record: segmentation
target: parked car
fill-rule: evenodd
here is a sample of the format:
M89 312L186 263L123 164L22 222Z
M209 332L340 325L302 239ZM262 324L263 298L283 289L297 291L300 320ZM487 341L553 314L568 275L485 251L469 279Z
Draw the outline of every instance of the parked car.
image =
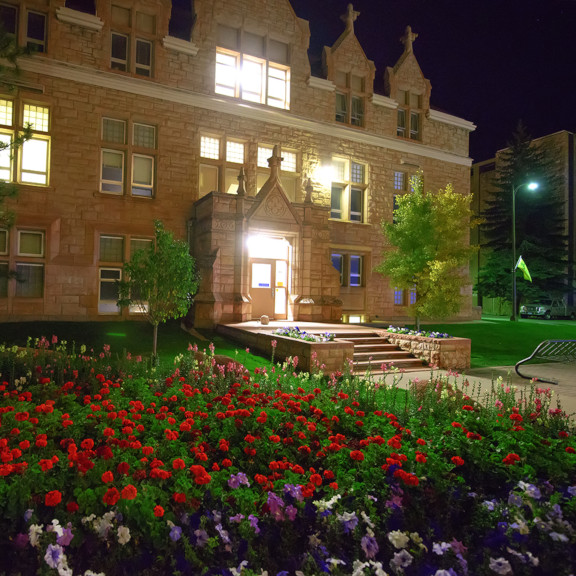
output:
M552 318L565 318L576 319L576 307L567 305L567 304L563 299L545 298L533 303L520 306L520 314L522 318L533 317L542 318L548 320Z

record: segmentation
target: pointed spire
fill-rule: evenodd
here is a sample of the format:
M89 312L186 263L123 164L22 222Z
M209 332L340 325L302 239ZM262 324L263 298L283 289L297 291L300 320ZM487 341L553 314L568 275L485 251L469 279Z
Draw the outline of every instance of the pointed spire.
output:
M342 15L341 18L346 24L346 30L354 31L354 23L360 14L360 12L354 10L353 6L350 2L347 7L347 11L346 14Z
M239 174L237 178L237 179L239 183L237 192L238 196L245 196L245 186L244 184L245 180L245 176L244 167L241 167Z
M404 35L400 38L400 42L404 45L405 52L413 52L413 42L418 38L418 34L412 32L411 26L407 26Z
M312 198L313 186L310 178L308 177L307 176L307 181L305 187L306 194L305 199L305 203L312 203Z
M278 145L274 145L272 156L268 159L268 163L271 170L270 177L280 178L281 163L283 159L280 155L280 148Z

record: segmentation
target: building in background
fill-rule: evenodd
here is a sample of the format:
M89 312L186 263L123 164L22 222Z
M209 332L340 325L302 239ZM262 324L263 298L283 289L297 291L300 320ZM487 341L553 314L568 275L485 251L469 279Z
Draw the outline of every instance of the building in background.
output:
M178 237L188 240L203 279L191 314L197 327L247 320L265 314L277 319L335 321L402 320L412 295L397 290L373 270L382 254L381 221L392 219L395 196L408 191L410 177L421 169L428 190L436 190L451 182L462 194L470 191L469 133L475 128L471 123L431 107L431 85L419 67L414 51L415 34L407 27L401 40L405 49L396 64L383 71L385 94L374 93L375 67L365 54L353 29L358 14L349 4L339 39L324 49L322 74L313 76L307 52L310 35L308 22L297 17L288 0L201 0L173 3L168 0L40 0L0 1L0 18L7 30L37 52L22 61L18 92L0 94L0 137L7 143L27 122L33 126L33 138L13 155L0 154L0 177L20 184L19 196L9 204L17 215L13 228L0 231L0 320L99 320L136 317L135 311L118 309L116 285L132 252L151 243L156 218ZM465 291L461 319L474 316L471 286Z
M575 278L576 252L576 233L575 224L576 218L575 187L576 169L575 136L573 132L562 131L532 140L532 145L540 148L554 160L551 164L558 197L563 205L564 231L567 240L566 291L565 297L568 304L574 305L576 295L571 287L576 286ZM494 158L473 164L472 171L471 187L474 198L474 212L480 216L487 207L486 202L495 191L494 183L501 158L507 148L497 152ZM483 313L508 316L512 313L510 299L487 298L474 289L474 304L482 307ZM471 266L471 275L475 287L479 269L483 262L484 252L481 248L477 253ZM477 228L472 231L471 242L480 246L483 241L481 231ZM539 192L545 194L545 189Z

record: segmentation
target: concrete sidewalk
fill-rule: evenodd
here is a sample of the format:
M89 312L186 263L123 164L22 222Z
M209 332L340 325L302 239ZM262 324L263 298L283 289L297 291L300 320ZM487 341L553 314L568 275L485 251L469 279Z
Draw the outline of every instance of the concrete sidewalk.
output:
M428 370L408 371L401 375L400 386L407 387L409 382L417 379L421 381L428 381L433 373L448 376L450 383L456 381L460 388L465 379L470 383L480 387L481 395L488 393L500 377L503 383L516 387L518 393L524 390L528 393L532 385L531 381L516 374L513 366L506 367L492 367L469 369L466 373L455 376L445 370ZM555 380L559 384L554 384L536 381L535 386L543 388L550 388L554 394L551 404L552 409L559 407L576 420L576 367L555 363L548 364L531 364L523 365L520 370L523 374L539 379ZM387 383L392 383L393 375L389 374L386 378ZM373 376L377 381L383 376Z

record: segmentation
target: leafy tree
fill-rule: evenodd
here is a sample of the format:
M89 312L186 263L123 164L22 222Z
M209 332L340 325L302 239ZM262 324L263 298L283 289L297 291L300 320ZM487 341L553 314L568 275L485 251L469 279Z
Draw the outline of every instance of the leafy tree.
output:
M30 53L29 49L18 46L14 36L9 34L0 26L0 88L2 91L13 92L16 90L15 80L19 74L19 69L17 63L17 59L22 56ZM14 223L15 214L5 206L5 199L16 196L18 189L16 185L8 182L0 181L0 228L9 228ZM30 138L31 134L30 126L26 126L23 131L14 138L10 144L0 142L0 152L9 148L11 151L17 148Z
M417 296L416 302L408 307L409 314L414 317L418 328L422 317L444 318L459 311L462 300L461 290L468 282L467 266L471 255L475 248L469 245L469 227L475 224L470 207L472 196L456 193L450 184L436 193L424 193L422 174L411 179L413 192L398 197L398 205L394 212L394 223L382 222L382 230L389 248L384 252L384 260L375 270L389 278L392 285L405 290L415 287Z
M119 282L119 296L118 305L122 307L135 306L142 312L154 328L152 354L156 359L157 351L157 336L159 324L173 318L179 318L185 315L189 309L199 285L199 278L194 261L185 242L174 239L172 233L164 229L162 222L155 220L155 240L149 248L136 251L131 258L131 261L124 266L125 280Z
M517 300L538 298L545 295L559 295L566 292L567 239L564 230L564 223L561 181L554 166L554 159L545 149L532 142L524 125L520 123L512 137L508 148L498 156L496 174L493 184L494 191L487 200L481 227L482 241L482 261L479 273L478 290L481 295L511 300L511 273L513 265L512 244L512 195L515 187L516 227L516 254L523 257L531 273L532 283L522 281L522 273L517 269ZM537 181L540 187L534 192L529 191L525 184L531 181Z

